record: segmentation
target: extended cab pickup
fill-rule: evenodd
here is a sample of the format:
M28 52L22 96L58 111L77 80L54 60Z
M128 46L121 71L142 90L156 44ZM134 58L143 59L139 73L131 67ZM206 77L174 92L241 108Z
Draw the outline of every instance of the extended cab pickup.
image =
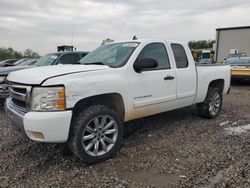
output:
M73 65L34 68L11 73L7 78L10 83L10 96L6 102L6 113L16 127L21 130L31 139L36 141L60 143L67 142L71 151L87 163L94 163L108 159L116 153L120 148L123 136L123 125L127 122L140 118L163 112L196 104L200 115L207 118L215 118L221 110L223 94L228 94L230 85L230 66L224 65L196 65L193 59L188 46L184 43L161 40L133 40L129 41L111 43L101 46L83 58L80 65Z

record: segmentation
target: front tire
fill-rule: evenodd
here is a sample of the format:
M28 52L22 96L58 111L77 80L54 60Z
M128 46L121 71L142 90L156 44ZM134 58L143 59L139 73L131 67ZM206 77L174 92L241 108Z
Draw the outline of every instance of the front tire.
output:
M197 105L198 107L198 112L200 116L211 119L216 117L219 115L222 105L222 101L223 101L222 97L222 93L220 89L219 88L209 87L208 90L207 95L204 102Z
M120 148L122 142L123 134L123 126L119 114L113 109L103 105L94 105L96 106L91 106L79 112L74 116L72 120L70 133L68 143L69 147L73 153L77 155L84 162L89 164L96 163L106 160L112 157Z

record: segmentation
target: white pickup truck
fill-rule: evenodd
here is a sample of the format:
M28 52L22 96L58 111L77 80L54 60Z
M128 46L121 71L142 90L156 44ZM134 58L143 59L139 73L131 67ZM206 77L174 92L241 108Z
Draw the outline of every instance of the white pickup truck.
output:
M114 155L120 148L123 136L123 126L125 122L167 111L196 104L200 115L207 118L213 118L217 116L221 109L223 94L229 93L230 83L230 66L224 65L196 65L187 44L162 40L133 40L106 44L101 46L83 58L80 65L68 65L34 68L13 72L7 78L10 84L10 96L6 102L6 112L15 127L23 132L31 139L35 141L58 143L67 142L71 151L87 163L96 163L107 159Z

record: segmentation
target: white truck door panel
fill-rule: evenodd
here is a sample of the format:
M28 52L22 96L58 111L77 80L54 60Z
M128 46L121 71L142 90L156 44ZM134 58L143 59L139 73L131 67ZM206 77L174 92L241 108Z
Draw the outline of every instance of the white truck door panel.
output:
M176 96L176 79L175 70L171 68L167 52L164 43L152 43L147 45L146 45L139 55L137 59L142 58L152 58L158 61L158 67L154 69L146 70L139 73L134 72L133 76L131 78L131 84L129 84L131 92L132 93L131 98L133 102L133 109L130 114L130 119L133 119L151 115L173 109L175 108Z
M185 52L189 51L182 46L183 45L177 44L171 44L171 46L175 61L176 65L176 69L177 87L177 94L176 107L178 108L187 106L192 105L196 94L196 89L197 79L196 68L194 63L191 57L190 56L192 55Z
M136 92L136 96L134 98L134 107L137 108L144 107L150 105L155 105L160 103L171 102L175 101L176 99L176 94L175 90L176 82L175 80L164 80L165 77L169 76L176 77L175 75L175 71L173 70L160 70L158 71L153 71L143 72L140 77L136 87L137 89L140 88L138 92Z

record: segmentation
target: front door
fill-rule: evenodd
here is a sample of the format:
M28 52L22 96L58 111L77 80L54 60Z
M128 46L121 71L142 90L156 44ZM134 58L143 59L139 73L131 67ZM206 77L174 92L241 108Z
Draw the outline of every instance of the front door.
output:
M134 72L134 73L130 80L131 82L129 85L131 93L134 95L131 96L133 103L133 110L129 114L130 119L134 119L151 115L170 110L175 108L176 96L176 77L175 70L171 66L167 50L164 43L152 43L147 45L146 45L140 53L137 59L146 58L151 58L155 59L158 63L158 67L151 69L146 70L139 73Z

